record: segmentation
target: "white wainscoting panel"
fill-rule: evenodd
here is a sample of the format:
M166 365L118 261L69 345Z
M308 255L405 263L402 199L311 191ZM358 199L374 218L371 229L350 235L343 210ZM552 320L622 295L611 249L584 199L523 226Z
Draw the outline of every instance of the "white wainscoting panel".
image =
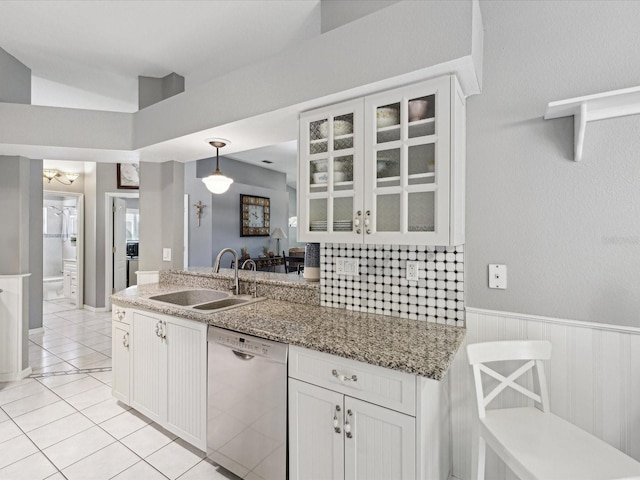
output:
M640 461L640 328L626 327L471 308L466 309L467 338L451 368L453 475L462 480L470 480L471 442L474 437L473 428L477 417L471 369L467 363L466 344L496 340L539 339L549 340L553 344L552 357L545 365L552 412L573 423ZM486 478L493 480L516 478L488 448ZM498 400L503 405L518 405L523 404L512 395Z

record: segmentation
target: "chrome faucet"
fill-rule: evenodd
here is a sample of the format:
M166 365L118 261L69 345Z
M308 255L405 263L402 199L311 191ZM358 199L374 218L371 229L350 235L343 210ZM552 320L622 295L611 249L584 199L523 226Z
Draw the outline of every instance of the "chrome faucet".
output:
M224 248L218 254L214 263L213 269L214 273L218 273L220 268L220 261L222 257L225 253L229 252L233 255L234 261L234 285L235 295L239 294L238 264L238 254L234 249L230 248Z
M248 264L252 269L255 273L257 270L257 266L254 260L250 259L248 259L243 262L241 268L245 270L245 266ZM257 298L257 275L254 275L254 279L253 294L254 298Z

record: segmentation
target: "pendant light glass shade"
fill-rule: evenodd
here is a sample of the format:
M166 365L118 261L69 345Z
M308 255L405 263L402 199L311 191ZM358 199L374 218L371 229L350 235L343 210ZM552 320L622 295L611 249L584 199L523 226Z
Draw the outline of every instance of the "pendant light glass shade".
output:
M215 194L220 194L225 193L233 182L233 179L225 176L219 169L219 149L230 143L226 140L220 139L211 139L206 141L216 149L216 170L206 177L202 179L203 182L209 191Z
M216 171L217 172L212 172L209 176L202 179L206 186L209 191L215 194L220 194L225 193L233 182L233 179L225 176L222 172Z

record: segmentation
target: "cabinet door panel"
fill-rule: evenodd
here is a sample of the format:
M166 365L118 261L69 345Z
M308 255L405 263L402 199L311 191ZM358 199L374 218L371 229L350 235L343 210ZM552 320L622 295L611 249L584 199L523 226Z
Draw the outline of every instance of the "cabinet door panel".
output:
M362 208L362 100L356 100L302 114L300 118L298 198L299 209L298 236L300 241L360 242L362 238L362 221L357 214Z
M131 327L131 353L132 371L131 394L131 406L139 411L154 421L159 421L165 416L166 402L166 378L163 374L165 371L162 339L156 334L156 328L160 320L155 317L134 311Z
M290 480L339 480L344 479L344 438L342 430L343 395L293 379L289 379L289 450ZM334 415L336 420L340 432L336 432L334 425Z
M352 436L345 439L345 479L350 480L415 480L415 418L381 407L345 396L345 418L349 420Z
M167 321L166 326L167 390L167 424L169 429L184 439L201 449L206 451L206 363L207 359L206 342L206 325L190 322L194 325L179 324Z
M129 325L123 324L119 322L112 322L112 392L113 396L124 403L129 404L130 400L130 353L129 348L130 344Z
M370 227L364 236L364 243L431 244L438 245L449 244L451 146L451 76L438 79L365 97L364 211L371 212Z

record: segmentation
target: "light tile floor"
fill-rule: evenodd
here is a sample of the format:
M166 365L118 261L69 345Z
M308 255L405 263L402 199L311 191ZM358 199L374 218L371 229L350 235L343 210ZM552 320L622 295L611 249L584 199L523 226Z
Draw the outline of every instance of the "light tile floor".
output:
M187 444L137 412L115 400L111 394L111 313L96 313L76 309L62 301L44 303L43 332L30 335L29 356L33 372L32 377L16 382L0 383L0 480L77 479L85 480L120 479L169 479L194 480L199 479L226 480L239 478L203 458L204 453Z

